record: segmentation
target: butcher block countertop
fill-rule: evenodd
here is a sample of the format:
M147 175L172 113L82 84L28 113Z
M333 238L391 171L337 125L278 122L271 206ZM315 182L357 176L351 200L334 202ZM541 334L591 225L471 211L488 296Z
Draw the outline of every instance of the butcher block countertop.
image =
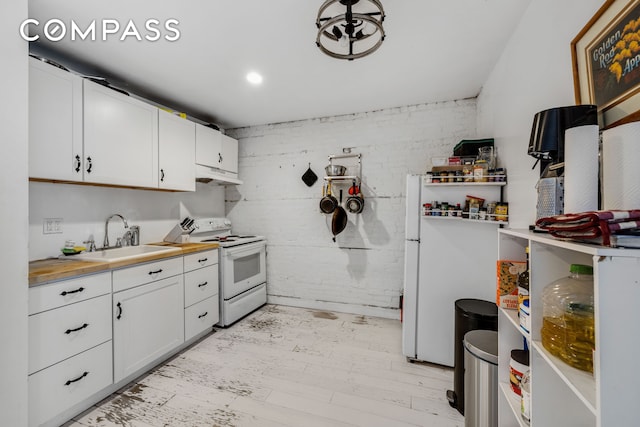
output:
M199 252L207 250L216 249L219 247L219 243L176 243L160 242L155 243L150 243L150 245L161 246L165 246L176 247L182 249L184 255L192 253Z
M83 260L76 260L71 257L57 258L53 258L31 261L29 264L29 286L39 285L48 282L114 269L175 256L189 254L218 248L220 246L216 243L190 243L178 244L163 242L150 244L154 245L175 247L181 249L182 253L176 252L152 253L143 257L137 257L130 260L113 262L103 262Z

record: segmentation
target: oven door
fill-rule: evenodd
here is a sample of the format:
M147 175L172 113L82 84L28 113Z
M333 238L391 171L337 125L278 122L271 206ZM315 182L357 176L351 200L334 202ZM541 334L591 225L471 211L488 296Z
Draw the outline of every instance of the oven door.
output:
M266 241L260 241L239 246L223 248L221 254L221 292L224 300L230 299L262 283L266 282Z

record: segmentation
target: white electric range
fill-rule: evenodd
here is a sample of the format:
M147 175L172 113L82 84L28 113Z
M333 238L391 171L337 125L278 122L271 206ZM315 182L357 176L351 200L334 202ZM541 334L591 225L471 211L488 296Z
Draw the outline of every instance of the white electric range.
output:
M232 225L228 218L195 218L194 229L190 236L190 242L215 242L219 244L219 280L220 320L217 325L224 327L228 326L265 304L267 299L266 292L266 237L255 235L232 234Z

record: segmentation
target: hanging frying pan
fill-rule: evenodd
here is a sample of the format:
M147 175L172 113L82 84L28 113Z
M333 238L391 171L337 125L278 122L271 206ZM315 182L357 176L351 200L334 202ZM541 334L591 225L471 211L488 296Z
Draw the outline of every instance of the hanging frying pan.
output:
M302 181L309 187L310 187L316 182L318 178L316 174L312 171L310 167L310 162L307 170L302 176Z
M335 210L338 205L338 203L335 197L331 195L331 182L329 181L326 188L326 193L321 200L319 206L321 211L326 214L329 214L335 211ZM324 186L323 191L324 193Z
M333 241L336 242L336 236L343 231L346 227L348 221L347 214L343 207L339 204L333 212L332 225ZM342 190L340 190L340 202L342 199Z
M361 213L364 207L364 200L360 192L360 188L356 184L355 179L352 185L349 189L349 193L351 196L346 200L345 205L347 210L351 213L357 214Z

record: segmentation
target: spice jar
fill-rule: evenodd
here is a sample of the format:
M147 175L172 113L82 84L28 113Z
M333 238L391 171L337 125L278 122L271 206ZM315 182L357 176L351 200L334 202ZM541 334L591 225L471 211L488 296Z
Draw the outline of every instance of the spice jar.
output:
M473 172L473 166L470 164L465 164L462 171L464 179L464 182L472 182L474 181Z
M508 203L500 203L496 205L495 212L495 217L496 221L508 221Z
M479 160L474 164L473 171L474 182L487 182L488 178L488 164L486 160Z

